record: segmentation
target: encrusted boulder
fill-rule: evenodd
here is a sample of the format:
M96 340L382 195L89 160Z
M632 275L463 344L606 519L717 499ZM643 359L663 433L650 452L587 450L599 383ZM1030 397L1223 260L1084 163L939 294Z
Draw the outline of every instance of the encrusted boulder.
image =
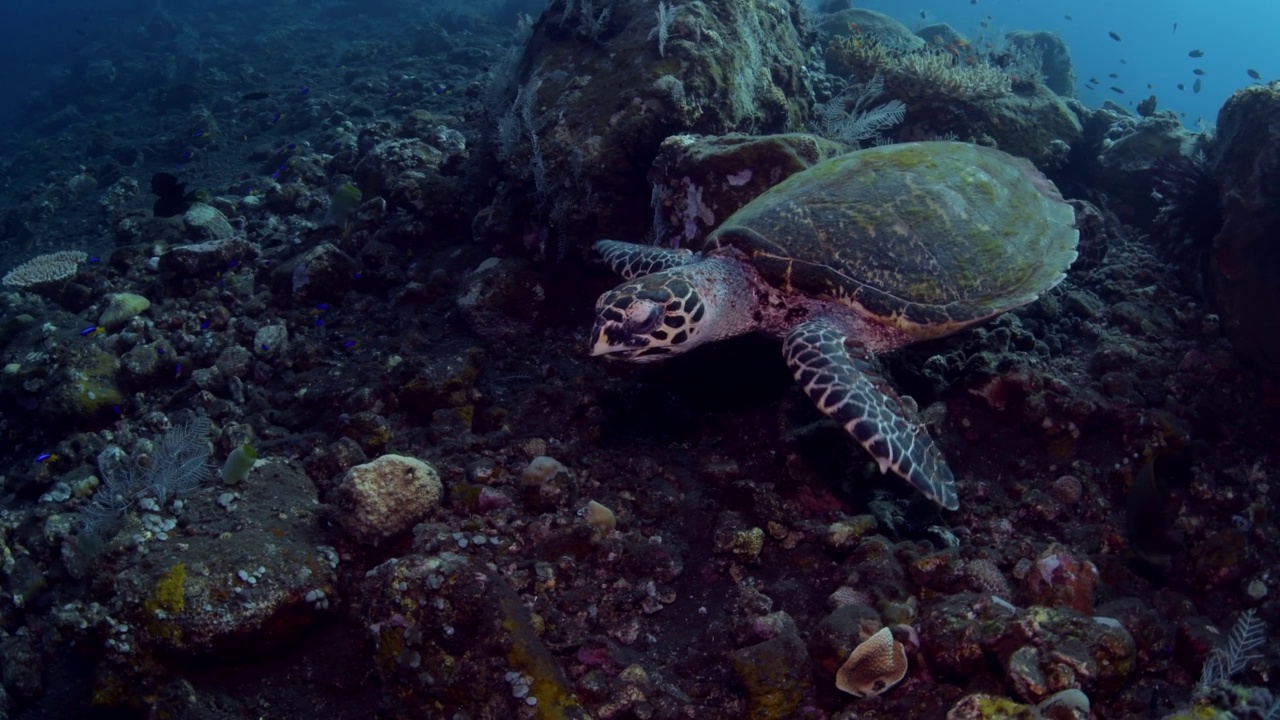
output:
M665 18L650 0L622 0L584 17L591 4L553 0L535 23L499 128L499 156L510 167L528 168L500 185L497 197L475 224L475 237L486 244L506 244L547 227L567 237L637 236L651 220L645 176L663 138L676 133L691 132L718 135L734 131L765 133L800 129L806 122L810 89L804 68L809 39L804 33L798 6L761 0L715 0L671 5ZM542 243L542 251L550 257L558 246Z
M801 132L760 136L732 133L724 136L675 135L663 141L649 175L653 187L654 243L673 246L698 245L719 223L769 188L788 177L821 161L848 151L846 147L821 137Z
M313 510L318 501L315 487L306 475L284 462L269 462L257 469L253 483L242 483L233 494L224 492L222 486L207 486L184 496L183 522L202 530L166 539L156 537L146 540L146 552L127 552L111 564L99 563L102 583L110 583L116 621L108 631L107 650L121 666L140 665L154 654L190 658L219 654L225 657L258 657L268 644L293 640L325 618L335 594L338 553L326 543ZM139 543L128 529L111 543ZM165 521L164 512L150 518Z
M1147 226L1157 214L1157 202L1152 196L1152 174L1161 163L1166 163L1193 152L1196 136L1184 128L1180 119L1171 111L1160 111L1149 117L1138 120L1129 116L1114 123L1103 140L1092 177L1096 179L1097 188L1106 194L1109 200L1109 208L1127 223L1143 227Z
M350 468L339 486L342 509L341 520L345 529L360 542L372 544L409 530L439 505L443 489L437 472L432 466L415 458L397 455L385 455L368 463Z
M1006 38L1009 44L1018 48L1033 60L1033 64L1039 64L1043 82L1050 90L1062 97L1076 97L1076 77L1068 45L1063 38L1055 33L1047 31L1015 31L1008 34Z
M1228 99L1219 113L1212 171L1221 191L1223 227L1214 240L1209 284L1222 317L1225 333L1239 352L1255 366L1274 376L1280 375L1280 335L1274 331L1280 323L1280 253L1276 252L1280 229L1280 147L1280 82L1240 89Z

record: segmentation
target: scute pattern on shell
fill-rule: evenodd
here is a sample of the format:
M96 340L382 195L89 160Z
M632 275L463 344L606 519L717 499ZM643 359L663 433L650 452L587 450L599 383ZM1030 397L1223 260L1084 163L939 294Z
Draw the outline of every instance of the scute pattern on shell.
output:
M707 240L712 247L731 246L746 252L765 279L783 289L844 302L862 314L886 320L919 339L940 336L1031 301L1060 281L1076 256L1077 238L1073 211L1049 181L1027 161L990 148L955 142L922 142L871 148L830 159L783 181L735 213Z

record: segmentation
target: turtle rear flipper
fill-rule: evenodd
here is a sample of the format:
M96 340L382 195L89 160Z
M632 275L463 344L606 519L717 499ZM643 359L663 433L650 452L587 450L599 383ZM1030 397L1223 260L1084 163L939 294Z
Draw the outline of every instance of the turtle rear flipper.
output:
M891 469L933 502L949 510L959 508L954 479L941 454L924 428L908 419L901 400L887 383L873 369L868 351L861 344L849 343L844 332L823 320L810 320L795 326L784 341L784 356L798 383L821 411L838 422L874 457L882 473Z
M613 240L601 240L593 243L593 249L614 272L626 279L647 275L690 264L700 259L697 254L687 249L676 249L630 243Z

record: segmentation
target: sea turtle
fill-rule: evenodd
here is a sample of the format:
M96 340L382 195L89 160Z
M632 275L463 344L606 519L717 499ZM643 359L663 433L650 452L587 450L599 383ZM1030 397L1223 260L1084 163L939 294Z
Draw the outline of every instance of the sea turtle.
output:
M959 507L953 475L931 438L873 366L873 356L918 341L941 337L1030 302L1060 282L1078 253L1074 213L1051 182L1029 162L991 148L956 142L916 142L860 150L823 161L782 181L737 211L707 238L702 252L601 239L593 247L625 282L598 298L589 353L638 362L657 361L709 342L760 330L783 339L783 355L797 382L820 410L837 421L873 456L882 473L891 469L935 503L949 510Z

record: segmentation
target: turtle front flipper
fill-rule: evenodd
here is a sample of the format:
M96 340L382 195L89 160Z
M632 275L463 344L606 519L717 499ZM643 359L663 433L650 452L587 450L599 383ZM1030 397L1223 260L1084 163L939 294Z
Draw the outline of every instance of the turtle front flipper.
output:
M695 253L687 249L671 249L612 240L600 240L593 244L593 248L613 271L626 279L655 273L696 262L699 258Z
M860 344L851 343L841 330L822 320L810 320L794 327L784 341L784 356L798 383L821 411L841 424L876 460L882 473L891 469L932 501L949 510L959 508L953 475L925 429L909 420L901 400L885 380L876 373L870 361L870 352Z

